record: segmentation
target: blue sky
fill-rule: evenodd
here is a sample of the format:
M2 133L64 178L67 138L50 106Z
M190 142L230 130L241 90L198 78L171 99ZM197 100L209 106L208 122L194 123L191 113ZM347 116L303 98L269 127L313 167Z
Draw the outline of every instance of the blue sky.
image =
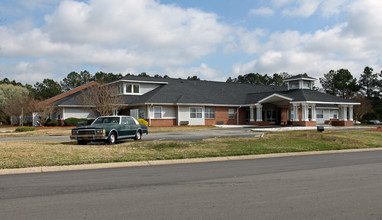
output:
M318 78L332 69L347 68L357 78L365 66L373 67L376 73L381 71L382 31L382 1L378 0L251 0L208 0L92 0L86 1L66 0L1 0L0 5L0 79L5 77L32 84L48 77L60 82L69 72L87 70L93 73L100 71L126 74L146 72L151 75L160 74L176 78L197 75L202 79L224 81L228 78L251 72L265 74L284 72L291 74L307 73Z

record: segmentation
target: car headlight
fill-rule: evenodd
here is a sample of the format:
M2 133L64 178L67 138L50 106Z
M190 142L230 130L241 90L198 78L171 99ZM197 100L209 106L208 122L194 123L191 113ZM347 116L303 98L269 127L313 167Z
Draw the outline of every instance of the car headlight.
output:
M72 135L78 135L79 134L78 130L72 130Z
M105 129L101 129L103 130L96 130L96 134L105 134L106 133Z

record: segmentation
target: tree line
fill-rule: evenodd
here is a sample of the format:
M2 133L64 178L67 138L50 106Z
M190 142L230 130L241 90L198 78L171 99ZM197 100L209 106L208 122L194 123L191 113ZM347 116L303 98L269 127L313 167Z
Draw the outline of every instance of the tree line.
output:
M120 79L131 74L126 75L101 72L96 72L94 75L85 70L80 72L71 72L60 82L47 78L40 82L36 82L33 86L28 84L24 84L5 78L0 81L0 118L9 118L13 115L19 115L30 112L34 112L42 109L37 109L36 104L42 101L60 94L92 81L96 81L100 84ZM377 119L382 119L382 71L379 73L373 73L373 68L369 67L365 67L363 72L358 80L347 69L331 70L318 80L322 86L313 88L326 93L346 98L350 98L363 104L360 106L355 106L355 118L362 120ZM293 76L285 72L280 73L275 73L271 75L255 73L250 73L239 76L235 78L229 77L225 82L232 83L242 83L258 85L277 86L286 86L284 80ZM186 80L200 80L199 76L189 76ZM145 78L150 76L145 71L137 75ZM161 78L169 78L169 76L156 74L152 77ZM45 108L49 109L46 105Z

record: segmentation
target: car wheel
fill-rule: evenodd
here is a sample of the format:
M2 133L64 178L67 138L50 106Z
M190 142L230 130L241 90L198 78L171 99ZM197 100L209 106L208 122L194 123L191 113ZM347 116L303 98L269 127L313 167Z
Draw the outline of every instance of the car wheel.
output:
M115 144L117 140L117 136L115 132L111 132L110 136L109 134L108 143L111 144Z
M86 141L80 140L76 141L78 142L78 145L87 145L88 142Z
M137 131L135 136L134 139L135 140L141 140L142 136L142 135L141 131Z

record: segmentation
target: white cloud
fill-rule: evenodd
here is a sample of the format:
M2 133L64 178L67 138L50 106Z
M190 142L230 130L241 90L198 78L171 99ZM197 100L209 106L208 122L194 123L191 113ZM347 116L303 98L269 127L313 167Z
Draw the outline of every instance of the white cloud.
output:
M305 0L301 0L296 2L297 4L296 6L292 6L285 9L284 9L282 13L285 15L292 16L297 16L308 17L312 15L316 12L319 7L320 3L320 0L311 0L307 1Z
M252 54L257 54L262 52L263 47L261 43L260 42L260 38L264 36L265 32L261 29L250 30L243 28L238 27L235 32L231 34L232 39L231 37L230 41L225 44L224 51L226 53L232 53L240 51L244 51L245 53Z
M203 63L198 67L184 68L166 68L165 70L167 75L168 75L174 78L186 78L189 76L193 76L195 75L204 80L210 80L214 79L215 80L224 80L226 79L221 79L219 78L220 72L214 69L210 68L207 64Z
M1 77L7 77L11 80L15 80L21 82L33 84L37 81L41 82L46 78L51 78L55 79L56 77L52 74L56 68L56 64L49 61L45 59L40 59L34 62L25 62L27 61L13 63L10 65L0 65L0 67L4 73L7 73L7 75Z
M250 9L250 10L249 14L252 15L268 16L274 15L274 11L270 8L265 7L261 7L261 8L254 9Z
M55 62L60 62L67 66L88 65L95 65L102 68L113 69L118 72L133 69L166 68L164 67L187 65L202 57L215 52L219 46L226 41L228 34L232 32L232 27L219 22L216 14L208 13L195 9L185 9L170 5L165 5L153 0L113 0L109 1L97 0L82 2L68 0L61 2L53 12L45 16L45 24L40 28L16 28L0 26L0 38L1 56L11 58L31 58L48 57Z
M254 73L256 72L256 68L257 60L253 60L253 61L246 63L235 63L232 68L232 72L234 77L237 77L239 75L243 75L249 73Z
M338 10L340 4L348 3L348 1L344 0L337 4L332 1L322 1L321 3L326 7L333 6L333 11L329 14L343 13L347 13L348 20L330 27L312 32L303 33L299 31L287 30L283 32L275 32L267 34L263 33L262 39L266 39L265 42L259 43L259 38L254 37L248 38L248 34L242 34L240 39L251 39L252 44L256 43L256 50L261 52L254 53L243 46L241 50L249 55L254 55L252 61L245 63L237 63L232 65L232 73L234 76L251 72L257 72L265 74L269 74L286 71L292 74L307 73L317 77L321 76L332 69L348 68L357 78L365 66L380 68L382 59L381 53L382 47L380 40L382 36L382 2L378 1L368 0L364 1L360 0L354 2L344 9L348 10L340 12ZM278 1L279 6L289 7L292 2L284 1ZM299 8L303 8L303 4L298 4Z
M249 28L238 25L229 25L221 22L218 15L191 8L186 9L173 5L166 5L154 0L114 0L108 1L98 0L82 1L66 0L50 4L48 0L39 0L43 8L53 8L44 18L42 25L28 16L11 24L0 26L0 55L2 59L0 62L2 74L8 74L21 81L41 80L47 76L59 78L53 75L44 75L49 72L63 73L63 68L69 72L82 70L83 66L90 66L94 69L119 73L132 73L136 70L149 71L155 69L173 77L185 77L196 74L203 79L221 79L222 70L209 67L218 65L201 60L208 55L211 60L216 60L215 56L222 57L225 61L235 57L231 64L225 63L221 66L231 65L234 76L251 72L265 73L269 74L286 71L293 74L306 72L315 76L320 76L331 69L348 68L354 75L362 71L364 66L372 66L375 70L380 69L382 45L380 41L382 34L382 2L378 0L273 0L269 4L250 11L250 15L272 15L277 12L300 19L316 16L322 16L318 19L331 19L331 25L319 30L312 30L305 32L297 30L266 30L255 27ZM32 10L47 11L31 1L23 6ZM195 62L203 63L199 66L185 67Z

